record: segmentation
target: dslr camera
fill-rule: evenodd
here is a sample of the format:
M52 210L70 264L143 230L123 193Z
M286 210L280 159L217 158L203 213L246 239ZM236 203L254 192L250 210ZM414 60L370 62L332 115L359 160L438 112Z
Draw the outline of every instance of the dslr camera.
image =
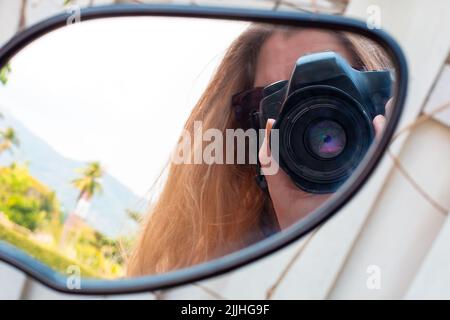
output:
M375 133L372 121L376 115L385 115L385 106L391 95L392 79L390 71L360 71L351 67L344 58L333 52L321 52L300 57L297 61L290 79L276 82L265 87L262 92L259 108L254 115L253 129L265 128L267 120L271 118L276 120L273 129L279 129L279 165L299 188L307 192L321 194L334 192L345 182L364 157L374 138Z

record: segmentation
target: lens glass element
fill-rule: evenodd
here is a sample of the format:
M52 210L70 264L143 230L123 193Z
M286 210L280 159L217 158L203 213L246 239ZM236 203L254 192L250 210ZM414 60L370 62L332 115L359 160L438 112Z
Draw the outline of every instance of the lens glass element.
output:
M344 150L346 143L346 135L345 131L340 124L332 120L320 120L310 125L306 132L306 140L310 150L316 156L326 159L330 159L336 157Z

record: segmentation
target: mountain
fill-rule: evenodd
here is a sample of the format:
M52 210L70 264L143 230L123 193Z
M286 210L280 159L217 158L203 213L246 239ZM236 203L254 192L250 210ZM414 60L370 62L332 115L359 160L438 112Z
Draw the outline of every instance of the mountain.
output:
M6 126L14 128L20 141L20 148L14 148L13 153L5 152L0 157L0 165L7 165L14 161L21 163L27 163L31 174L56 192L58 198L61 203L66 214L75 208L78 191L71 185L71 181L77 177L77 169L85 167L86 163L66 158L60 154L43 140L28 129L25 125L8 113L1 111L4 117L0 123L2 127ZM128 233L136 229L136 224L127 216L126 209L136 209L143 201L123 183L106 172L101 181L103 189L101 193L94 196L86 222L102 233L114 239L121 234Z

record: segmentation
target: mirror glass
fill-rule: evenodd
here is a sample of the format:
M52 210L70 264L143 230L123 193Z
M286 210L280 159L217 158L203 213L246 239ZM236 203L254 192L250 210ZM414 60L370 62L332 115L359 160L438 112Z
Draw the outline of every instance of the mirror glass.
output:
M56 271L66 274L75 267L86 278L113 279L165 273L209 261L240 250L283 231L309 217L347 186L376 147L391 112L396 90L395 72L391 59L381 47L360 35L334 30L312 29L207 19L154 17L100 19L69 25L43 36L22 50L0 71L0 239L19 248Z

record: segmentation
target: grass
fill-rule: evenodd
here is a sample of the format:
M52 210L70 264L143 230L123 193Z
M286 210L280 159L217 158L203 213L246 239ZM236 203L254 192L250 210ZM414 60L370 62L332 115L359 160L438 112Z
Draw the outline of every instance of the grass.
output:
M0 239L24 251L42 263L63 274L67 274L68 267L73 266L79 266L82 276L86 278L101 278L99 275L85 266L81 266L79 263L64 256L52 249L39 244L34 241L27 238L27 236L17 231L8 228L0 223Z

